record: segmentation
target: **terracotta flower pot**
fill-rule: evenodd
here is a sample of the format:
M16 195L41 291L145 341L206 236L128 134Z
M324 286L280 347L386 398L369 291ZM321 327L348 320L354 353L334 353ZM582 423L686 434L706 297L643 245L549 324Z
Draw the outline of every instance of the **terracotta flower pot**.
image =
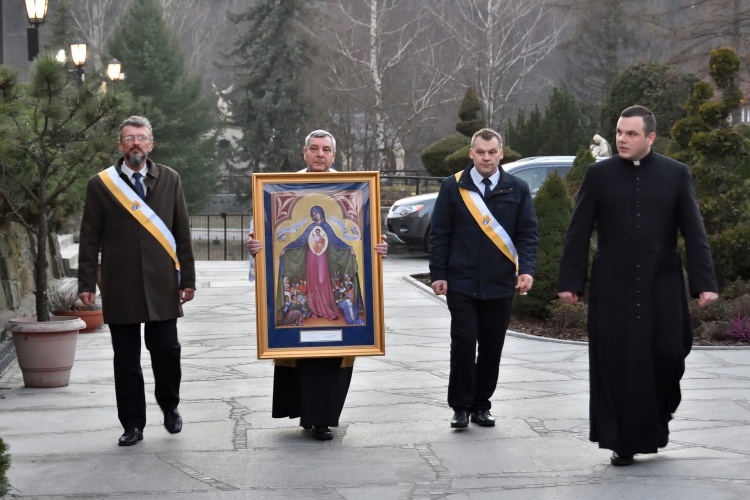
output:
M50 322L37 322L35 318L17 318L10 321L7 329L11 331L17 355L19 366L22 372L25 386L41 388L61 387L69 385L70 373L74 362L78 333L80 329L85 327L85 322L79 318L72 318L53 316Z
M103 319L103 312L100 308L99 310L87 311L55 311L52 313L56 316L73 317L77 317L83 320L86 325L85 329L80 330L80 333L91 333L96 331L104 324Z

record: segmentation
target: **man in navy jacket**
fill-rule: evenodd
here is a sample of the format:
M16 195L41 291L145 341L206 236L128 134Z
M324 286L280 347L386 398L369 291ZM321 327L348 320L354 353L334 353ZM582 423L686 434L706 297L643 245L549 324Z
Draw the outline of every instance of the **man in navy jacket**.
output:
M494 426L490 399L496 387L500 360L515 291L525 294L532 288L538 238L536 217L528 184L498 167L503 155L501 135L491 129L482 129L473 135L469 156L473 162L463 171L444 180L434 208L430 236L431 242L430 269L433 290L438 295L445 295L451 315L451 356L448 403L454 410L451 428L467 428L469 420L481 426Z

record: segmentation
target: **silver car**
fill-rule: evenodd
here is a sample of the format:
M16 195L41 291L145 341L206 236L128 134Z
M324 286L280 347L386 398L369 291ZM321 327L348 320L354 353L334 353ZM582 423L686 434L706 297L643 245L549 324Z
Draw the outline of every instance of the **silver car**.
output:
M388 242L402 243L412 248L429 252L429 237L432 213L437 196L437 192L400 199L392 205L386 218ZM535 196L547 176L556 171L560 176L564 176L572 167L575 156L544 156L527 158L502 165L504 170L526 181L531 191L532 197Z

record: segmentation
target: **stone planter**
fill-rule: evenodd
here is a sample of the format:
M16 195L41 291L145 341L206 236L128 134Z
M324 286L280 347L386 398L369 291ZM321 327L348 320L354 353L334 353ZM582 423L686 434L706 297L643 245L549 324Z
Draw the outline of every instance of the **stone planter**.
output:
M45 388L69 386L70 372L74 362L78 333L81 328L85 328L85 322L79 318L65 318L53 315L51 322L37 322L35 318L17 318L10 321L7 328L12 334L19 365L23 375L25 387Z
M103 317L103 311L100 309L97 310L85 311L54 311L52 315L66 317L77 317L83 320L86 325L84 329L80 330L80 333L91 333L96 331L104 324Z

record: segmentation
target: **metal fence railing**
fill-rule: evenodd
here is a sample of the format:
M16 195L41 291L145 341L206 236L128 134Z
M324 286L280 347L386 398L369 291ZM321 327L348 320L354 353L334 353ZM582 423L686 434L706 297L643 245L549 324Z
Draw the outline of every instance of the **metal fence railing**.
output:
M243 260L247 258L247 252L245 243L251 218L251 214L222 214L196 214L190 216L190 225L194 256L196 260Z
M223 260L246 260L247 254L245 243L252 215L248 213L215 213L213 214L195 214L190 216L190 224L194 256L196 260L218 261ZM392 173L382 173L381 178L381 205L383 222L389 208L396 200L409 196L438 191L443 177L431 177L423 175L404 175Z
M381 174L381 206L385 207L391 205L399 199L409 196L438 191L444 178L419 175L399 175Z

